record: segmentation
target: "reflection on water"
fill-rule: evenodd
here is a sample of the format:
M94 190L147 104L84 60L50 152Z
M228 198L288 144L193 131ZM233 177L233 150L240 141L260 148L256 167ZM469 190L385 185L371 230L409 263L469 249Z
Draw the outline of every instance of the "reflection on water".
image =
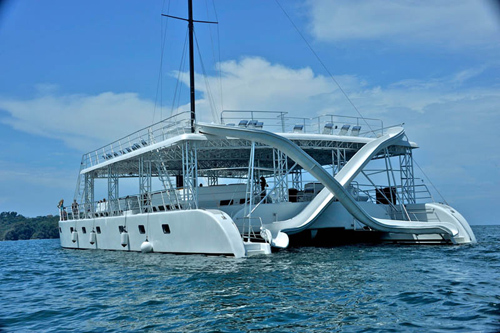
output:
M364 245L329 248L306 248L292 249L265 256L237 259L219 256L148 254L99 251L60 250L58 240L44 240L0 242L0 330L12 331L27 330L62 331L66 330L89 331L157 330L192 331L241 331L256 330L304 332L309 330L338 331L419 331L423 330L459 332L482 331L499 331L500 295L500 226L474 227L479 243L474 246L408 246L390 245L368 246Z

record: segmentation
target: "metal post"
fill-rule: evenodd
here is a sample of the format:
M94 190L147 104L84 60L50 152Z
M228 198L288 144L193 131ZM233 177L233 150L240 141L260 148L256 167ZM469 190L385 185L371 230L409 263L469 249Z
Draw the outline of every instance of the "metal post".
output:
M189 51L190 73L190 94L191 116L191 133L194 133L195 113L195 86L194 63L194 46L193 42L194 28L193 19L192 4L192 0L188 0L188 18L189 40Z

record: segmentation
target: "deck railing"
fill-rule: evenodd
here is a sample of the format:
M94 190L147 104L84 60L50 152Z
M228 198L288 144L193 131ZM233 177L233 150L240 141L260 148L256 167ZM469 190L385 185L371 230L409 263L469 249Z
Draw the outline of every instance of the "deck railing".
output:
M103 162L132 152L139 149L167 139L183 133L190 133L190 111L186 111L165 119L152 125L137 131L118 140L83 155L82 164L84 169Z
M261 124L256 128L262 128L274 132L279 132L283 133L292 132L316 134L328 134L355 135L373 137L383 135L385 127L382 120L378 119L326 114L315 117L299 117L289 116L288 112L278 111L225 110L221 114L221 123L227 125L241 126L241 121L248 123L242 126L250 128L255 128L256 122ZM353 131L354 127L359 127L359 129ZM253 121L250 126L250 121Z

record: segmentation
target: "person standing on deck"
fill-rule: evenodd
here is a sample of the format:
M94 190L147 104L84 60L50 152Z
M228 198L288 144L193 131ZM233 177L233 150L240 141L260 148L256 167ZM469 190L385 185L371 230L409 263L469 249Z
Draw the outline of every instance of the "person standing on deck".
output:
M78 218L79 218L79 208L78 210L79 206L78 203L77 204L76 199L74 199L74 202L72 204L72 209L73 219Z
M268 186L266 180L262 175L260 178L261 194L260 192L261 200L266 196L266 187Z

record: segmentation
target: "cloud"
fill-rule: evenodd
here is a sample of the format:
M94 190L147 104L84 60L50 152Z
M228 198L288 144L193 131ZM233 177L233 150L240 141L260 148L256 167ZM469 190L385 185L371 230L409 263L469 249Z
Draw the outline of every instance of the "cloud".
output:
M476 81L487 71L482 67L462 70L448 75L427 80L407 79L382 86L371 83L354 75L338 76L338 81L364 116L383 119L385 126L403 123L410 140L417 142L421 148L415 151L415 158L451 204L456 203L460 206L470 206L469 198L489 197L489 201L473 202L478 207L486 207L494 198L499 199L497 191L490 183L500 183L498 168L500 153L497 147L500 135L495 127L500 123L500 115L497 110L500 100L500 90L492 84L478 85ZM320 114L331 113L358 116L329 78L316 74L309 68L294 69L271 63L261 58L245 58L238 61L232 61L221 64L224 93L224 105L225 109L248 110L280 110L289 111L289 116L302 117L314 117ZM202 109L209 106L206 95L197 101ZM213 87L218 78L209 76L208 80ZM200 91L206 92L205 88L199 87ZM478 197L474 192L482 192Z
M319 40L327 42L361 40L365 41L370 40L392 42L411 45L417 44L431 44L435 46L452 48L470 46L498 49L500 26L497 13L492 3L485 0L476 1L462 0L440 0L436 1L384 0L361 1L343 0L338 1L322 0L309 0L308 4L310 11L310 26L312 34Z
M26 100L0 97L0 109L8 112L10 116L1 118L1 122L9 125L18 130L34 134L63 140L68 146L86 151L117 139L152 123L154 105L151 101L142 99L135 93L122 93L104 92L97 95L76 94L66 95L59 94L53 85L41 85L36 97Z
M472 215L479 210L484 213L500 197L496 188L500 181L498 170L500 158L500 151L497 146L500 141L500 133L496 128L500 121L498 110L500 103L500 89L493 84L478 85L482 76L489 73L484 67L464 69L448 75L427 80L407 79L384 85L375 84L355 75L338 76L337 80L348 93L351 99L365 117L383 119L385 126L404 122L409 139L416 142L422 147L413 153L417 160L448 201ZM0 108L8 112L9 116L0 119L16 129L39 135L61 139L69 146L88 151L117 139L150 124L154 107L152 102L133 93L121 93L107 92L95 95L78 94L66 95L57 93L57 89L50 85L43 88L35 98L27 100L0 97ZM248 110L270 110L289 111L289 116L302 117L314 117L320 114L331 113L358 116L329 78L316 74L309 68L291 68L256 57L247 57L239 60L221 63L225 109ZM59 177L59 171L30 169L0 163L0 179L18 179L43 188L53 186L70 191L74 183L74 175L69 173ZM218 77L206 77L211 89L198 84L197 104L198 120L211 121L209 89L217 100ZM217 113L221 107L219 99L216 104ZM269 129L270 121L266 121L264 128Z

